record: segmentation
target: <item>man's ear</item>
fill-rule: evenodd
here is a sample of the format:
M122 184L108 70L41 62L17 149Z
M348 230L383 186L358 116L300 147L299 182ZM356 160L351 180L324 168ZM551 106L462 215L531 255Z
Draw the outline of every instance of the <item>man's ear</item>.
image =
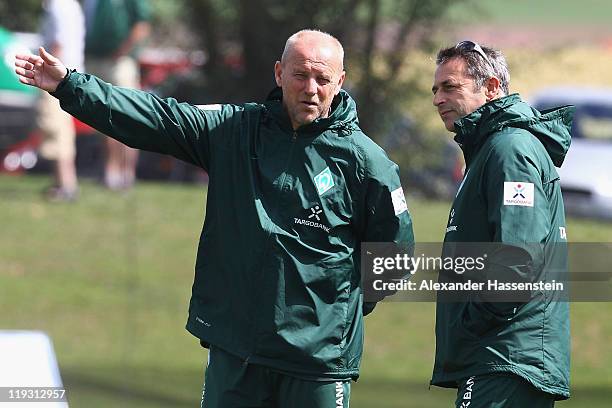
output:
M345 79L345 71L342 71L341 75L340 75L336 89L335 95L339 94L340 91L342 87L343 83Z
M490 101L500 96L500 82L498 78L496 77L491 77L486 81L485 86L485 94L487 101Z
M280 61L276 61L274 68L274 71L276 83L278 87L281 87L282 81L281 82L282 76L282 66Z

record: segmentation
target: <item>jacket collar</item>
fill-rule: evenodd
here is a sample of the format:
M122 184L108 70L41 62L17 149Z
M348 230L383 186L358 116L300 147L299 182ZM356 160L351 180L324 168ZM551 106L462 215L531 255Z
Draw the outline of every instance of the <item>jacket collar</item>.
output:
M325 118L319 118L309 124L301 126L295 131L297 134L306 136L315 134L319 134L326 130L337 130L341 133L350 133L358 128L358 122L355 102L345 90L341 90L339 94L335 96L332 102L330 115ZM282 103L282 89L277 87L269 93L264 104L268 113L279 125L283 129L292 133L294 132L290 119L287 112Z
M526 130L538 139L542 144L556 167L561 166L571 143L571 131L574 107L569 106L554 108L540 112L521 100L518 94L511 95L491 101L470 114L455 121L456 136L455 140L463 150L466 163L469 167L472 158L490 135L504 128L514 128Z
M456 132L454 139L460 146L479 146L490 133L495 130L496 122L495 117L503 111L516 103L521 101L520 95L515 93L507 96L490 101L480 107L473 112L463 117L456 120L454 124Z
M469 166L471 159L489 135L498 129L500 125L498 118L510 107L521 101L520 95L515 93L488 102L469 114L456 120L454 124L456 132L454 139L459 145L463 151L466 163Z

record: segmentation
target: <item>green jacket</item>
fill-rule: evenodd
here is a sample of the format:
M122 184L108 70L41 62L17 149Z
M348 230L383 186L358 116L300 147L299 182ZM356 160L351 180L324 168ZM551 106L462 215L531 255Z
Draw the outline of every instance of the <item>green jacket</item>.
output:
M449 256L460 243L484 243L500 243L497 252L490 253L486 263L488 277L505 276L510 281L567 281L567 253L563 199L555 166L561 166L570 144L570 133L573 107L564 107L540 113L521 100L517 93L490 102L455 122L457 133L455 139L462 148L466 163L466 174L453 203L446 231L444 247L445 256ZM570 334L569 303L555 300L548 293L528 293L526 301L495 302L469 297L463 301L449 302L438 300L436 319L436 354L431 384L455 388L457 380L477 375L502 372L515 374L525 379L539 389L561 399L569 397ZM440 279L463 279L455 274L440 274Z
M108 57L112 56L129 36L133 28L137 23L150 20L150 8L147 0L97 0L95 4L95 9L90 11L86 9L86 21L87 25L85 45L85 54L89 56L102 57Z
M209 175L206 215L199 243L187 329L205 343L219 347L250 362L309 379L344 379L358 376L363 340L363 306L360 282L360 243L364 241L413 243L411 220L401 190L397 167L382 150L359 130L354 102L344 90L335 98L330 116L293 131L288 117L281 105L281 92L277 88L264 104L194 106L171 99L161 99L151 94L112 86L92 76L72 72L55 93L63 109L102 132L133 147L168 154L206 169Z

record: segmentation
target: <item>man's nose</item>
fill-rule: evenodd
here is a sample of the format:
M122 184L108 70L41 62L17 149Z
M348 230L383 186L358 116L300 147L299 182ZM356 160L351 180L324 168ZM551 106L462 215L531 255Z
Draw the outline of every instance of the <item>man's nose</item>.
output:
M444 101L442 97L440 92L436 92L433 96L433 105L437 107Z
M309 95L314 95L317 93L317 89L318 85L316 79L314 78L309 78L306 82L305 88L305 92Z

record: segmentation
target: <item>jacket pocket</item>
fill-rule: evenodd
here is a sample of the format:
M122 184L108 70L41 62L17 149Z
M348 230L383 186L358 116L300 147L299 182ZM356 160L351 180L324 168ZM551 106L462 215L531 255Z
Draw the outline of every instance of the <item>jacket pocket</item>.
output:
M498 303L484 302L472 299L468 301L463 313L461 321L461 326L464 330L466 334L474 338L482 338L494 335L508 326L517 314L520 307L510 303Z
M298 272L300 277L285 277L286 286L284 292L278 299L277 309L283 313L276 313L276 325L278 333L286 343L298 348L305 356L309 355L317 360L326 361L339 357L339 349L345 340L348 317L349 301L351 284L348 271L344 266L328 266L324 264L314 264L312 265L301 265Z

